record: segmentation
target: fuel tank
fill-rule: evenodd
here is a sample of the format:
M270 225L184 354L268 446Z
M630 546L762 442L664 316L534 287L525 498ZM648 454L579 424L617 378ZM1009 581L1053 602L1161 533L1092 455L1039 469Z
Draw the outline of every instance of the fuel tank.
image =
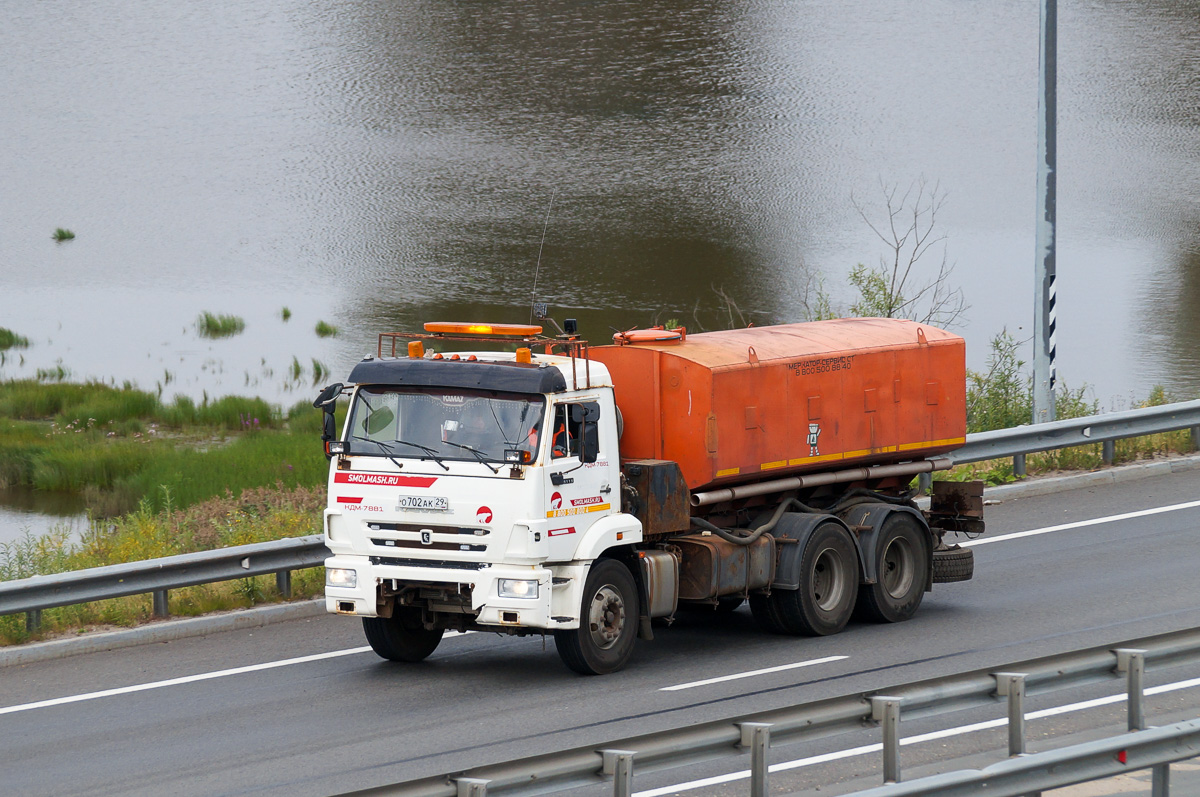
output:
M623 421L621 460L652 459L677 461L690 491L740 484L799 473L914 460L948 452L965 443L965 342L961 337L929 325L899 319L841 319L693 334L671 341L626 334L623 345L591 347L590 357L608 366Z

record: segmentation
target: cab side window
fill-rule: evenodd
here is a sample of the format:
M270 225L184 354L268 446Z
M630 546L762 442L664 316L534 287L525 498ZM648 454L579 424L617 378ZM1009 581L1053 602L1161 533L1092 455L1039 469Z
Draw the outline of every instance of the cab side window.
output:
M551 456L555 459L578 455L578 442L579 438L576 430L572 428L572 415L571 408L576 405L570 404L560 404L555 406L553 421L551 427L552 432L551 443Z
M552 427L551 452L552 458L579 457L583 455L585 446L590 457L589 461L593 461L598 448L597 423L599 416L599 404L595 402L581 402L555 405Z

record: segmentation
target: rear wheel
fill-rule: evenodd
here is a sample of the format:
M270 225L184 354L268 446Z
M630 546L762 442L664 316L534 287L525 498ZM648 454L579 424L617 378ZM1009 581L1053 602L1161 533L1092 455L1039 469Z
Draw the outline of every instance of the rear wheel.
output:
M859 597L859 611L864 618L878 622L899 622L910 619L916 612L922 601L929 575L929 535L914 516L902 512L895 512L884 521L876 549L876 583L861 585Z
M363 617L363 626L366 637L371 647L379 656L393 661L416 662L425 659L436 649L443 635L443 629L430 630L421 625L421 610L410 607L395 607L392 618L374 617Z
M624 667L631 655L636 637L639 614L638 593L630 571L620 562L610 559L601 559L594 563L586 580L578 629L560 630L555 632L556 647L563 662L573 671L587 675L611 673Z
M850 618L856 602L858 581L858 561L855 546L847 531L839 523L827 522L817 526L809 537L802 555L800 587L796 590L775 590L769 595L770 610L768 614L785 633L819 636L835 634L842 630Z

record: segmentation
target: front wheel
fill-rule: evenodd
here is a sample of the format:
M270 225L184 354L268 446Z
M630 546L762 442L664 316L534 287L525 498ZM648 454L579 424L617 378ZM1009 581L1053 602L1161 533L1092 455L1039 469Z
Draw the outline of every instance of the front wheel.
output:
M876 550L876 583L860 586L859 605L860 614L869 620L892 623L908 620L914 615L921 603L929 576L929 535L915 517L906 513L896 512L886 519L882 527Z
M421 624L421 610L408 607L395 607L392 618L372 617L363 617L363 624L365 635L372 649L381 657L392 661L415 662L425 659L436 649L443 635L443 629L428 630Z
M587 577L582 601L579 628L555 631L555 643L560 656L566 666L578 673L588 675L612 673L623 668L632 654L639 617L638 592L630 571L620 562L610 559L602 559L594 563Z

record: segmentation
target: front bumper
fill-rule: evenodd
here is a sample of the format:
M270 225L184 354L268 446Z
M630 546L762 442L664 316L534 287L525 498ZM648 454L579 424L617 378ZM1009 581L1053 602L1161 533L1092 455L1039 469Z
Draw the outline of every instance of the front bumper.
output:
M388 580L402 586L460 587L464 585L470 587L471 605L468 614L476 624L488 626L557 629L577 628L583 580L586 576L586 565L539 567L493 564L477 569L466 569L373 563L370 557L338 555L325 560L326 568L353 569L357 574L357 584L354 588L326 586L326 609L331 613L371 617L377 617L379 588ZM537 597L521 598L498 596L499 579L537 580Z

